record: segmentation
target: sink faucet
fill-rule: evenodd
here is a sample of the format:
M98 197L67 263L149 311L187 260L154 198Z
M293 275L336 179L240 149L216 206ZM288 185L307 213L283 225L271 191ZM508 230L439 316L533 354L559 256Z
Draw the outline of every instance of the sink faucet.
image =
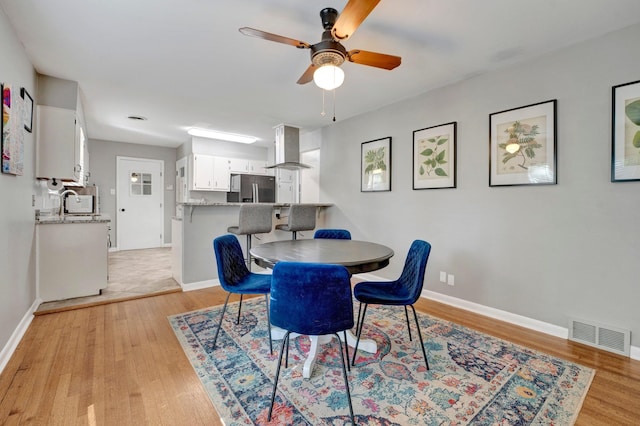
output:
M59 212L59 216L62 217L64 216L64 207L63 209L64 196L69 193L71 193L75 195L76 202L79 202L80 200L76 191L69 189L67 189L58 194L59 195L60 203Z

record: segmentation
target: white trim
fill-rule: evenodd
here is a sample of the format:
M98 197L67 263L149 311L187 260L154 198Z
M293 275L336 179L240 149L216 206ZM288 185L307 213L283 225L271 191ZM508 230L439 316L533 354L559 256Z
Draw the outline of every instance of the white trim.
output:
M473 312L502 321L537 331L546 334L565 339L568 339L569 333L569 329L508 312L478 304L461 299L427 290L423 292L421 296L430 299L462 309ZM640 347L630 346L630 358L636 360L640 360Z
M5 346L0 353L0 375L8 363L15 350L22 339L34 317L33 313L34 313L42 302L41 298L37 298L35 300L14 331Z
M162 247L165 248L170 248L172 247L172 243L163 243Z
M559 338L568 339L569 333L568 328L562 327L505 311L489 307L472 302L428 290L423 290L421 297L433 300L452 306L502 321L527 328L536 331ZM387 280L374 274L366 273L362 274L357 274L356 277L361 280L372 281L385 281ZM634 360L640 360L640 347L630 346L630 358Z
M430 291L423 291L421 296L430 299L446 304L480 314L485 316L503 321L564 339L568 338L568 328L558 326L512 313L489 307L450 296Z
M213 279L204 281L189 283L187 284L181 283L181 287L184 292L197 290L211 287L220 286L219 279Z

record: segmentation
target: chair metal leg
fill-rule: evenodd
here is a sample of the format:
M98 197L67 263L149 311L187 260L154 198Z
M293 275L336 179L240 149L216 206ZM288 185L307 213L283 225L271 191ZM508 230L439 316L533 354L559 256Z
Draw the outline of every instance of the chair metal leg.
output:
M216 344L218 336L221 326L223 318L224 315L226 310L228 301L231 294L229 291L224 304L223 310L221 314L218 326L214 339L212 347L212 349L215 349Z
M338 334L334 333L337 338L340 349L341 358L343 375L345 383L345 387L347 395L349 406L350 416L352 424L355 426L355 420L352 405L349 386L347 372L345 366L345 360L343 356L343 352L342 345ZM347 345L346 340L345 341L345 345ZM347 364L348 362L348 356L347 358ZM345 333L346 336L346 330Z
M269 294L265 294L266 313L267 317L267 329L269 337L269 341L270 353L272 356L273 352L272 337L271 333L270 312L269 303L269 299L270 295Z
M347 330L343 331L345 346L345 351L347 363L347 368L350 373L349 353L348 348L347 336L346 331Z
M246 248L247 253L246 262L248 270L251 271L251 265L252 263L250 251L251 247L251 240L252 234L247 234L246 236L247 241Z
M404 307L406 320L408 329L409 339L411 341L412 341L412 337L410 327L408 312L407 306L405 305Z
M359 334L360 320L361 311L362 307L362 302L360 302L359 305L357 319L355 333L357 335Z
M239 324L240 320L242 304L243 296L243 294L240 294L240 300L238 314L236 324Z
M419 326L418 320L415 308L411 305L410 305L413 311L414 317L416 324L420 342L420 346L422 350L426 366L426 369L429 370L429 366L426 353L424 346L423 340Z
M285 359L285 368L288 368L288 364L289 352L290 343L289 338L291 336L287 336L286 350Z
M364 308L362 314L362 318L360 322L360 325L359 332L357 335L356 346L355 344L353 358L351 364L353 366L355 366L355 360L359 343L359 342L362 332L364 321L368 304L364 304Z
M279 376L282 361L282 357L284 353L285 349L285 344L288 342L290 331L287 331L283 339L281 346L280 354L275 377L273 389L271 397L270 407L268 415L268 421L271 421L273 407Z

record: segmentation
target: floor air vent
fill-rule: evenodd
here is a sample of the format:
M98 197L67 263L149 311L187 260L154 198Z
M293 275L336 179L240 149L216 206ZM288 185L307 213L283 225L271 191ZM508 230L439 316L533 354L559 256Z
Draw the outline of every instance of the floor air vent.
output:
M587 321L580 319L570 318L569 325L569 340L575 341L626 356L630 356L630 330L626 330L604 325L591 321Z

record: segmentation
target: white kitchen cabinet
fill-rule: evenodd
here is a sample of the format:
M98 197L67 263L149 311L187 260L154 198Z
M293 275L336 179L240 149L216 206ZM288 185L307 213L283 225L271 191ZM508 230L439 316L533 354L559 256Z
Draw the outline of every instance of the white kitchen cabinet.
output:
M229 158L229 165L230 173L244 173L266 175L268 175L267 162L263 160L250 160L238 158Z
M191 190L216 191L229 191L230 187L230 181L229 160L224 157L212 156L208 155L194 154L191 158L191 164L190 171L191 183L189 186Z
M226 192L230 190L230 178L229 161L227 158L221 157L214 157L213 180L213 190L218 191L224 191Z
M85 166L86 154L87 150L85 133L81 122L75 110L42 105L37 105L37 132L36 177L41 178L55 178L65 181L72 181L84 185L87 171Z
M297 202L295 196L294 186L292 182L278 182L277 187L276 202L281 203L293 203Z
M108 250L107 243L109 222L88 222L86 223L63 223L41 224L36 225L37 239L38 291L40 298L45 302L99 294L100 290L107 287L108 271Z
M195 190L211 190L213 186L212 182L213 176L214 157L206 155L198 155L196 154L191 157L191 165L190 169L191 173L191 180L190 189Z
M230 158L229 161L230 172L233 173L250 173L250 169L249 160L237 158Z
M269 175L268 174L268 169L266 168L268 164L266 161L260 160L249 160L248 162L249 172L253 174Z

